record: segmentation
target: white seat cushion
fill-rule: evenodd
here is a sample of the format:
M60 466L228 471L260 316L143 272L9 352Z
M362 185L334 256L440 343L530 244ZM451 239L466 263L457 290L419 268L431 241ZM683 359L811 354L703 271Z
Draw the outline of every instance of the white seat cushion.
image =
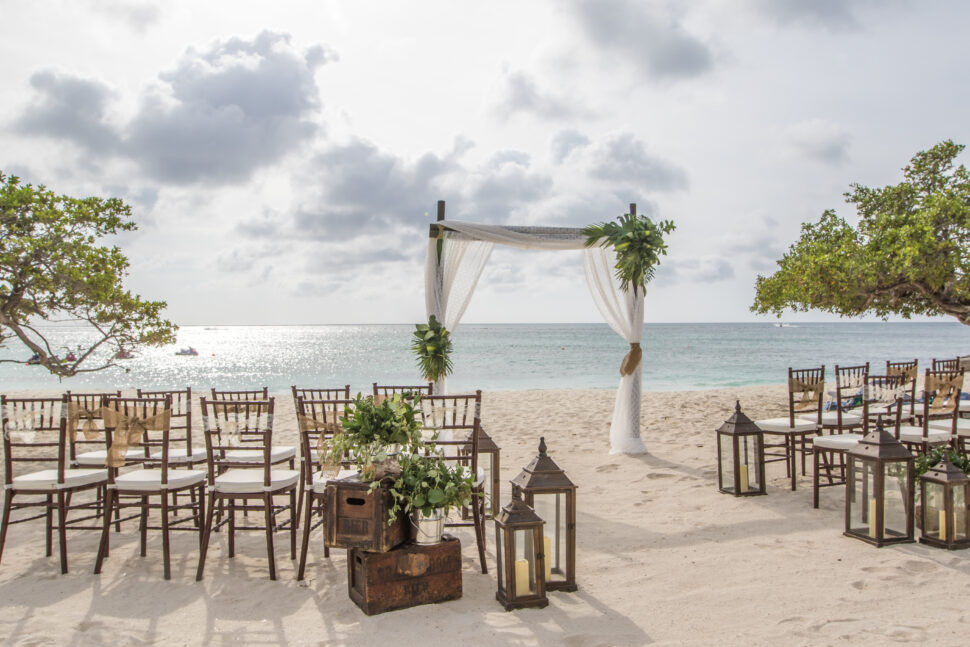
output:
M242 494L256 494L268 491L276 491L290 487L298 483L301 473L297 470L271 470L271 483L269 487L264 486L264 473L262 469L234 468L215 478L215 491L223 493Z
M930 429L948 431L952 430L952 420L931 420L928 425ZM957 419L957 434L961 436L966 436L970 435L970 419L962 418Z
M850 426L857 426L862 424L861 414L842 412L842 423L843 427ZM823 412L822 417L822 424L828 426L834 426L838 424L838 412L834 411Z
M169 447L169 464L180 464L204 462L207 457L207 451L203 448L194 448L190 457L186 447L175 448ZM153 459L161 460L162 453L160 450L151 454Z
M161 469L138 469L119 475L115 480L115 488L122 490L153 491L160 491L163 487L161 483ZM201 470L191 470L181 469L168 471L168 482L164 489L172 490L200 484L205 480L207 473Z
M900 427L899 439L904 442L917 443L924 441L922 427L904 425ZM949 442L951 438L950 430L940 430L931 428L928 431L925 441L931 444L940 444Z
M76 464L84 466L97 466L104 467L107 459L107 450L95 450L77 455L76 460ZM145 458L145 448L138 446L133 447L129 447L126 452L126 457L131 458Z
M261 449L234 449L226 451L226 460L241 462L245 462L262 463L264 454ZM296 457L296 448L292 446L274 446L271 449L270 463L274 464L288 460Z
M834 434L832 435L820 436L813 439L814 446L821 449L843 451L849 450L856 446L863 437L861 434Z
M962 399L959 401L958 410L961 412L970 412L970 400L966 399Z
M57 484L57 469L48 469L14 477L12 486L14 490L22 489L27 490L46 489L53 490L85 486L107 481L107 471L103 469L65 469L64 484Z
M794 426L791 426L790 421L788 417L769 419L755 421L755 425L763 431L771 433L801 433L815 431L816 427L814 420L801 419L796 416Z
M340 469L337 475L331 478L324 478L319 471L312 474L313 483L312 490L316 493L322 494L325 490L327 483L332 480L339 480L357 475L359 472L355 470Z

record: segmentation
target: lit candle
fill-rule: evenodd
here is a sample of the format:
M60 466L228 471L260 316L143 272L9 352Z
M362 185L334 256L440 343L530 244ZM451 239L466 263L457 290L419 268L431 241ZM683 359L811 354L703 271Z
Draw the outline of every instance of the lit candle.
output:
M941 509L938 513L939 525L939 539L942 541L946 541L947 537L946 524L946 515L945 510Z
M551 580L551 566L552 562L551 545L551 540L549 536L544 536L544 561L545 581L547 582Z
M529 579L529 562L525 559L515 560L515 580L516 594L519 595L530 593Z
M739 477L740 485L740 492L748 492L749 488L748 465L740 465Z
M869 502L869 535L872 539L877 537L876 515L877 511L877 500L873 497Z

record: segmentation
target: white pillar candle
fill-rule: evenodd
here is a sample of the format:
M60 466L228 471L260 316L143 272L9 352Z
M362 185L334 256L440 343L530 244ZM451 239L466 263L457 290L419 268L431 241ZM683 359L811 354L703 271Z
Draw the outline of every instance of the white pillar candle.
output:
M529 580L529 563L526 559L515 560L515 581L516 595L528 594L530 591Z
M739 474L740 488L740 492L748 492L750 487L749 482L748 469L748 465L740 465Z
M870 538L876 538L877 536L876 516L877 508L877 500L873 497L869 502L869 534Z

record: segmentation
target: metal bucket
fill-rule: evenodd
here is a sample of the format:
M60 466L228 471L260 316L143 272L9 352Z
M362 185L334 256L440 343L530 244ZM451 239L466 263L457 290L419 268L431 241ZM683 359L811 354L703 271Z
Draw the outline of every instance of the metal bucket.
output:
M416 530L415 539L415 543L421 545L427 545L436 544L441 542L444 526L444 516L443 509L438 508L431 511L431 516L426 516L419 510L415 511L412 517L412 523Z

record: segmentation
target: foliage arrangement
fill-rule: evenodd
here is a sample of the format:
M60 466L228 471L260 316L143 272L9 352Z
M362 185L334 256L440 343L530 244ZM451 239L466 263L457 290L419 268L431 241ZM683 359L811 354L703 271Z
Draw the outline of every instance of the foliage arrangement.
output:
M165 302L145 301L122 288L122 280L127 274L128 260L117 246L105 246L101 241L106 236L137 229L130 219L132 210L119 199L79 198L55 194L42 185L22 184L19 177L0 174L0 345L16 340L36 356L30 360L62 378L115 365L112 359L117 352L141 345L161 345L174 342L176 326L161 317ZM74 356L58 357L44 331L35 326L37 321L53 322L63 320L84 323L97 333L97 340ZM92 356L103 345L112 352L97 355L100 359L92 366ZM21 360L5 359L0 361L21 363Z
M970 459L959 452L948 446L938 446L931 449L927 452L916 457L915 464L915 470L918 478L940 463L945 458L953 465L962 471L966 474L970 474Z
M453 368L451 359L452 345L449 331L439 322L435 316L431 315L427 324L417 324L413 334L411 350L417 355L418 365L422 375L429 381L435 382L451 373Z
M758 276L753 311L781 315L785 308L802 311L816 309L847 316L899 314L905 316L947 314L970 326L970 175L964 165L954 166L954 160L965 147L948 140L915 155L904 169L904 182L880 188L870 188L854 183L845 195L846 202L855 205L860 221L854 226L828 209L817 223L803 223L801 236L778 263L779 268L771 277Z
M388 457L388 446L399 446L402 451L414 451L422 447L421 424L417 418L413 399L397 394L376 404L373 397L358 394L351 411L342 420L343 431L334 435L326 444L326 455L337 461L348 455L352 455L362 473L372 473L374 463L383 463Z
M605 239L616 251L617 262L615 267L617 276L624 291L632 284L634 293L645 288L646 284L653 279L656 267L660 264L660 256L667 254L667 248L662 235L672 232L676 228L672 221L665 220L655 223L643 215L624 214L618 218L618 222L606 222L587 226L582 230L587 239L584 246L590 247Z
M459 465L450 465L445 461L437 457L414 454L403 456L401 460L401 473L390 486L394 502L389 511L389 524L393 522L402 511L406 514L419 510L427 516L435 509L441 508L446 516L452 508L458 508L470 504L473 478L469 470Z

